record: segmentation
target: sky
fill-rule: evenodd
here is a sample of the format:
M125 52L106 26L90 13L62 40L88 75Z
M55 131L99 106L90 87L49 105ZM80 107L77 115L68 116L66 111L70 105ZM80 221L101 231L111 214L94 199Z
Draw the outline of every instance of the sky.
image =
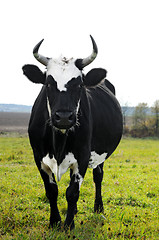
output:
M84 74L94 67L101 67L107 69L107 79L112 82L116 89L116 95L121 105L126 105L135 106L139 103L144 102L151 106L159 97L159 4L158 0L83 0L78 1L72 0L9 0L5 0L0 2L0 64L1 68L0 91L0 103L9 103L29 105L33 104L42 86L43 85L31 83L23 74L21 69L24 64L35 64L43 71L45 71L45 67L36 61L32 54L33 47L44 37L44 41L40 49L39 53L48 57L58 58L61 54L66 57L83 58L88 56L92 51L92 45L89 35L93 35L98 47L98 55L94 62L84 69Z

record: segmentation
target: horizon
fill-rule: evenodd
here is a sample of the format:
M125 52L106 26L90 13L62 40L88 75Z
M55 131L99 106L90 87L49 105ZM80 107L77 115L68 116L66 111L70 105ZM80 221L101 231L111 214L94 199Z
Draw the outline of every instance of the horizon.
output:
M33 102L33 105L20 104L12 103L0 103L0 107L2 105L8 105L12 106L10 105L18 106L31 107L32 108L34 104ZM122 105L120 104L121 107L124 108L122 107L134 108L138 106L139 104L144 103L146 102L142 102L138 103L136 106L126 105L128 104ZM153 106L154 105L150 106L146 103L148 107L148 108L152 108Z

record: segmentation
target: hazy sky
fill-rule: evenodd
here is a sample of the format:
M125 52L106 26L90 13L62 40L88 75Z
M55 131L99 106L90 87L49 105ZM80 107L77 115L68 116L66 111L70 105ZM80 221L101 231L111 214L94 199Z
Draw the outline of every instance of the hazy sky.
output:
M60 56L61 54L67 57L74 57L81 58L86 57L92 52L92 46L89 34L93 36L98 46L99 52L95 61L84 70L85 73L94 67L101 67L106 68L108 72L107 77L115 86L118 100L123 104L136 105L140 102L146 102L151 106L159 97L159 0L82 0L78 1L72 0L13 0L6 0L0 2L0 29L1 33L0 44L1 81L0 94L0 103L11 103L32 105L41 87L30 82L23 76L21 68L25 63L36 64L44 71L44 66L37 62L32 55L32 48L43 38L45 39L40 49L40 53L46 56L55 58Z

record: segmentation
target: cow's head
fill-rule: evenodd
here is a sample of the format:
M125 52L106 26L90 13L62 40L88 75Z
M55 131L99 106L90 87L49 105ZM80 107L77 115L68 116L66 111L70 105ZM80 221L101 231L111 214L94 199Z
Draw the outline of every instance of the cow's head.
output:
M43 40L42 40L34 47L33 52L35 58L41 63L46 66L47 71L44 74L36 65L27 65L23 66L23 72L32 82L36 83L40 83L44 84L46 88L47 100L47 106L48 110L53 126L61 130L66 130L71 128L77 124L77 114L79 109L81 92L84 86L93 86L98 84L101 80L105 78L106 74L106 70L102 69L92 69L84 78L82 73L82 69L89 64L96 58L98 50L94 39L90 35L92 42L93 46L93 50L90 56L86 58L82 59L75 59L73 58L69 59L62 57L58 59L47 58L43 56L38 53L39 48Z

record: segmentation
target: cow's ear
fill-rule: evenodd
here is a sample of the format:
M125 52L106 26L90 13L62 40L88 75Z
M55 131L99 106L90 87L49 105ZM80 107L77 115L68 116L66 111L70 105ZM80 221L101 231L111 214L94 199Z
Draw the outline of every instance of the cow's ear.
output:
M23 73L28 79L34 83L39 83L43 84L45 83L46 75L46 74L41 71L36 65L32 65L29 64L25 65L22 67Z
M115 88L113 84L111 83L106 79L105 80L105 84L108 89L115 95Z
M86 74L84 81L84 85L88 87L94 86L98 84L106 77L107 71L105 69L99 68L95 68L91 70Z

